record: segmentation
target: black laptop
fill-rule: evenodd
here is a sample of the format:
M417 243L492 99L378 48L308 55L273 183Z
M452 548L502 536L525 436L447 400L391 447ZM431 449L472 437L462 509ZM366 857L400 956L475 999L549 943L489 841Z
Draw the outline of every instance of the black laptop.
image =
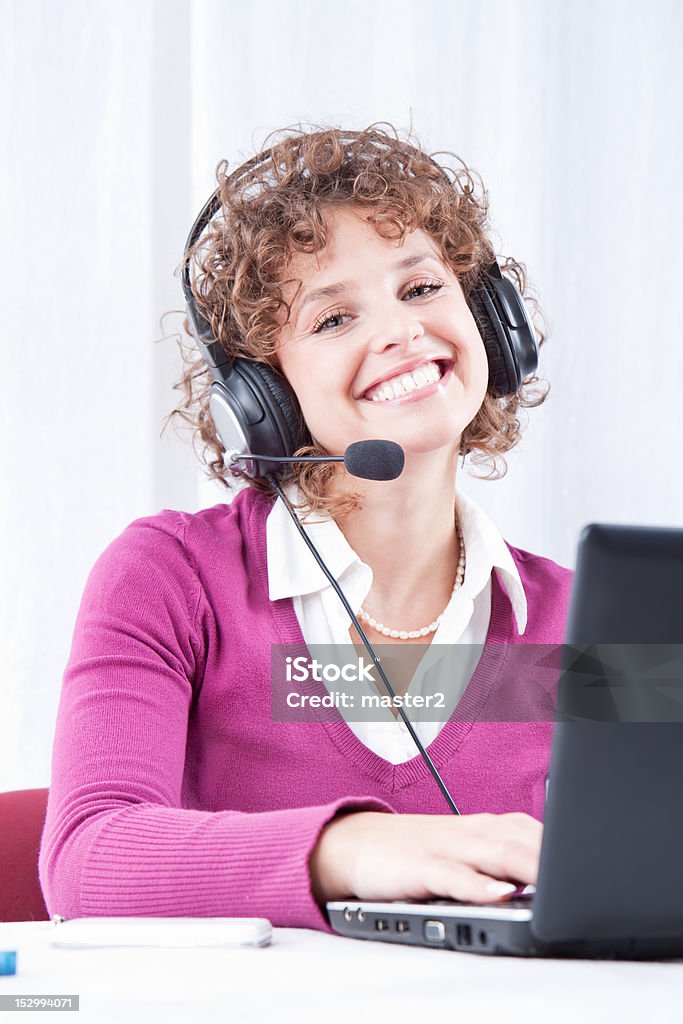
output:
M476 905L443 900L378 902L346 900L326 904L333 930L345 936L487 954L550 956L638 958L683 957L683 702L683 541L683 530L590 524L581 534L562 659L539 875L536 891L523 891L502 904Z

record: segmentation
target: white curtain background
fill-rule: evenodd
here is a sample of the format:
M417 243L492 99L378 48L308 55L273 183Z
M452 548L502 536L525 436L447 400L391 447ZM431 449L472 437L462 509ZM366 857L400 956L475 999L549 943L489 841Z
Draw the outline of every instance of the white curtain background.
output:
M6 0L0 4L0 125L4 158L0 204L2 228L2 403L0 790L49 785L53 720L86 574L102 550L131 521L166 507L193 510L226 500L226 491L205 481L189 443L160 426L175 402L180 362L174 340L159 340L180 322L161 314L182 305L175 269L193 216L213 188L213 169L223 156L235 165L252 154L271 130L300 122L359 128L377 120L414 128L428 150L453 150L480 171L488 188L497 250L525 261L552 328L541 369L553 386L546 405L528 413L528 428L502 482L480 482L461 476L461 485L488 510L510 542L573 566L579 529L591 520L683 526L683 486L681 482L683 354L680 305L683 147L680 141L682 6L678 0L433 0L348 0L343 4L318 4L308 0L139 0L113 4L104 0Z

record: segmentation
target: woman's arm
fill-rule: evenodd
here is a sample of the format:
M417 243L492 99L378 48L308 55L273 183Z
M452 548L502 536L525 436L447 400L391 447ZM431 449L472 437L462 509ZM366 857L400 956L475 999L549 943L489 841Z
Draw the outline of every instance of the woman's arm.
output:
M64 916L267 916L277 925L328 927L309 887L308 859L325 825L342 809L388 809L381 801L359 799L341 800L322 806L251 813L183 809L181 791L185 766L188 719L195 689L202 684L205 645L196 621L201 585L179 538L142 520L133 524L104 551L89 576L78 615L58 713L49 804L40 857L41 880L49 911Z

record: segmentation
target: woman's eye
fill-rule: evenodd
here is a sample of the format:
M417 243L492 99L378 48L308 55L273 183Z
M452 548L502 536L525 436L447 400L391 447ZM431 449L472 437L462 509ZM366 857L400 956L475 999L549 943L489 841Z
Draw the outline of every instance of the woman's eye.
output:
M341 326L341 323L334 323L334 321L341 321L346 314L342 311L337 311L327 315L322 319L316 322L312 333L318 333L327 330L333 330Z
M424 281L413 285L409 288L404 297L412 297L415 295L419 296L425 294L429 294L437 292L443 287L442 283L431 281ZM425 292L422 290L424 289L428 290Z

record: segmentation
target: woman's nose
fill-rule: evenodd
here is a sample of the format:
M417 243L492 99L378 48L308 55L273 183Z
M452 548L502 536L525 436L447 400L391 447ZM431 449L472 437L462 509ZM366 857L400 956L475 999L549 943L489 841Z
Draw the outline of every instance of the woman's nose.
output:
M404 308L383 309L377 312L373 325L370 345L373 351L380 352L391 347L411 347L413 343L423 337L425 333L424 327L414 311L401 304Z

